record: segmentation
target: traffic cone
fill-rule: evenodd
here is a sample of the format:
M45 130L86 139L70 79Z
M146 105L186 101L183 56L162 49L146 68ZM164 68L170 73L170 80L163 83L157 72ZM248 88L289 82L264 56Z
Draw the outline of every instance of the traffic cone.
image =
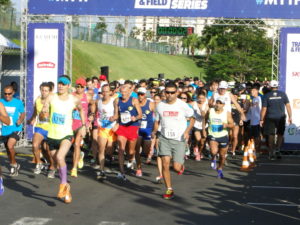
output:
M254 152L255 150L254 139L250 139L248 143L248 148L249 158L250 166L252 167L256 167L255 162Z
M248 154L249 156L248 150L248 146L244 149L243 162L242 160L242 165L240 169L242 171L247 172L251 170L249 161L248 160Z

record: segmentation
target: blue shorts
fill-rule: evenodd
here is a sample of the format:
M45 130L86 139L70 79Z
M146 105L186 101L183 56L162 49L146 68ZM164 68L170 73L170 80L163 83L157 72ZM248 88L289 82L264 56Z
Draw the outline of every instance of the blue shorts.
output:
M139 136L143 138L143 140L151 140L151 136L152 130L151 128L140 128L138 134Z
M227 147L229 143L229 139L228 136L227 136L216 138L211 135L210 135L207 137L209 141L214 141L218 143L220 148L225 148Z
M38 133L42 135L44 138L44 140L47 140L48 135L48 131L45 130L39 127L35 127L34 129L34 133Z

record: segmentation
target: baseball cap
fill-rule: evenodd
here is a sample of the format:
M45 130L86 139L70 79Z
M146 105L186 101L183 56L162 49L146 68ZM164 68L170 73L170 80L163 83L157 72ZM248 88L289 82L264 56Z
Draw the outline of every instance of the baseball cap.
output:
M76 83L76 85L86 86L86 80L83 78L78 78L75 83Z
M71 82L67 77L61 76L60 78L59 76L58 83L62 83L63 85L67 85L71 84Z
M146 88L142 87L140 87L139 89L138 87L137 93L141 93L145 94L147 92Z
M99 78L101 80L106 80L106 76L104 75L100 75Z
M278 81L274 80L273 79L270 83L270 87L275 88L279 86L279 85Z
M222 89L227 89L228 87L228 83L226 81L222 81L219 83L219 87L217 88Z
M222 103L223 104L225 104L225 99L220 97L216 99L216 103L218 101Z

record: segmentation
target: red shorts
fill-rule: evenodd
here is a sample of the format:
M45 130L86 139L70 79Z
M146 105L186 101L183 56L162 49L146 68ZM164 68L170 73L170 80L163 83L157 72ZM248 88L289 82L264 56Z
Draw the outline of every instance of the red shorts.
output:
M138 137L138 133L139 127L137 126L125 126L119 125L119 127L115 133L119 136L122 136L126 138L127 140L132 141L137 139Z

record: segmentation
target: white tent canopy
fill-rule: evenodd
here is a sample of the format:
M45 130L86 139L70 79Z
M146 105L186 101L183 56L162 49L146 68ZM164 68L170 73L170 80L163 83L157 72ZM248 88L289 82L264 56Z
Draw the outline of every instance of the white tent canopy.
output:
M20 46L17 45L5 37L0 33L0 48L4 49L2 50L7 49L20 49Z

